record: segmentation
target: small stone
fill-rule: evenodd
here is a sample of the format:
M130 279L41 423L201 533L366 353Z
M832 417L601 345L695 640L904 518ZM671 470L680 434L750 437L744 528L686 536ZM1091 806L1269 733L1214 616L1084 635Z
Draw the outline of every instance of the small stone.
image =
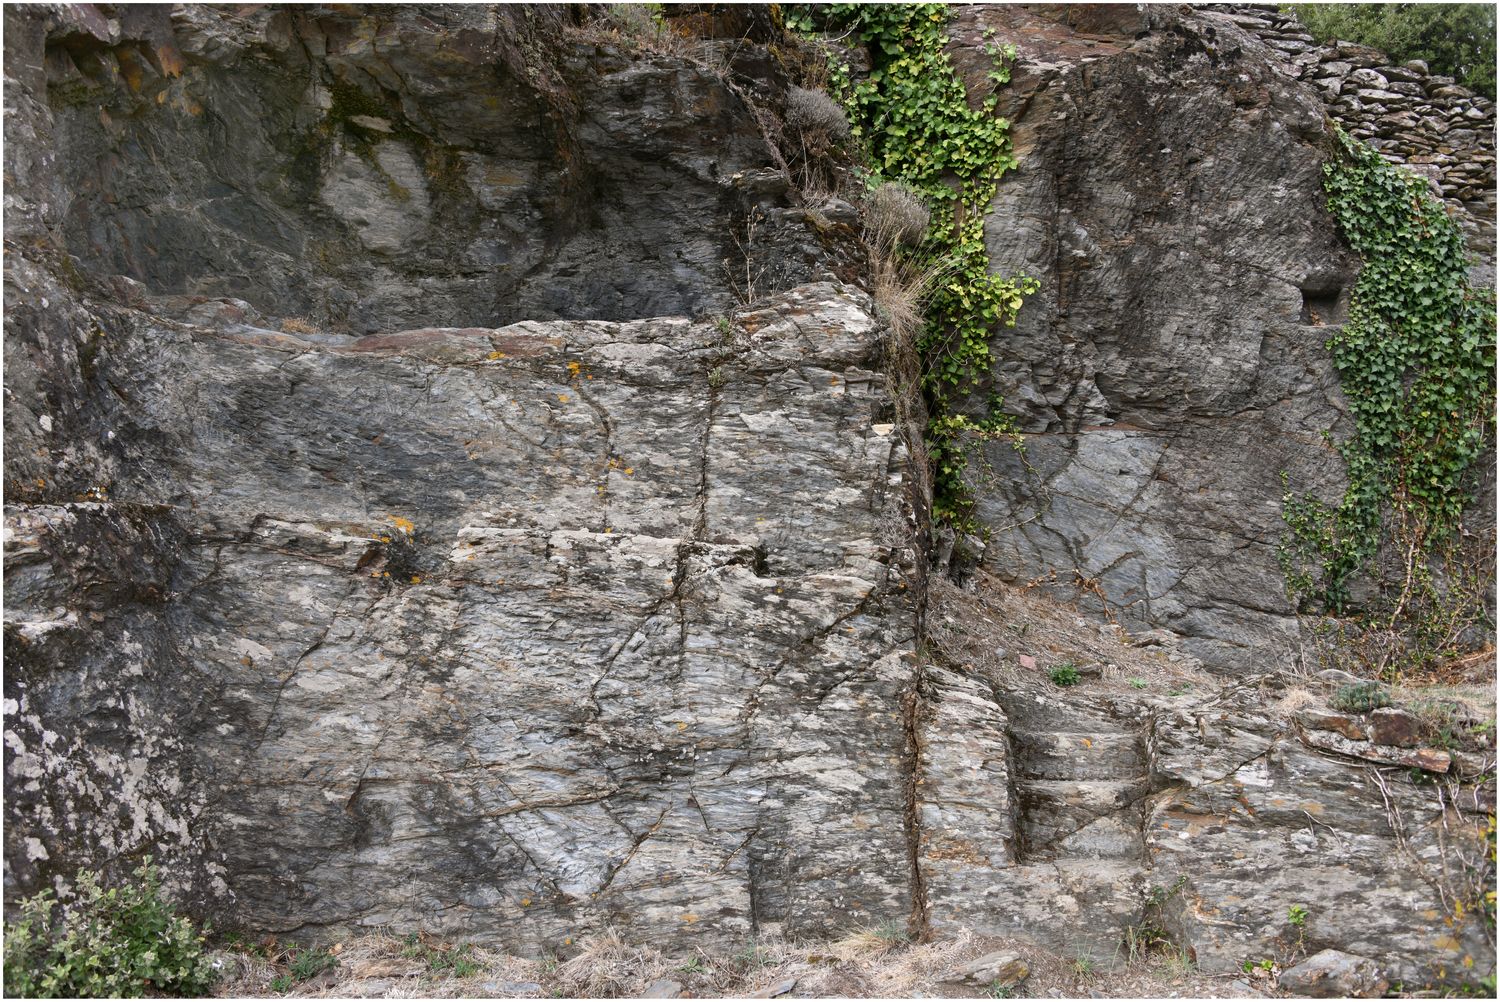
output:
M1004 987L1012 987L1025 980L1029 973L1029 965L1016 954L998 951L983 956L956 969L941 979L948 983L963 983L981 986L997 985Z
M1037 666L1036 658L1028 655L1020 655L1018 660L1022 668L1035 669Z
M1298 716L1299 722L1305 727L1317 730L1336 732L1352 740L1364 740L1366 736L1365 724L1358 718L1348 714L1331 712L1310 708L1302 711Z
M489 981L480 986L485 994L494 997L527 996L541 996L543 987L538 983L532 982Z
M654 981L646 987L641 997L647 999L673 999L682 997L683 985L670 979L662 978Z
M1383 995L1389 986L1388 980L1381 976L1375 962L1370 959L1327 948L1279 975L1279 986L1288 992L1309 997L1325 998L1342 997L1367 997Z
M1369 716L1369 739L1378 744L1402 747L1414 747L1421 743L1422 724L1418 718L1407 710L1391 707L1374 709Z
M1361 684L1368 681L1341 669L1328 668L1315 673L1317 677L1333 685Z
M747 998L775 998L789 993L795 989L798 978L792 977L780 981L764 989L748 994Z

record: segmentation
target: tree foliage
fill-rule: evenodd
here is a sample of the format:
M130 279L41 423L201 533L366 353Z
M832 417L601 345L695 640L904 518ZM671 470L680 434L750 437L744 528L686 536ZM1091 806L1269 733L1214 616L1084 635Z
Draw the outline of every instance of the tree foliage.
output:
M1454 77L1459 83L1494 100L1496 93L1496 6L1489 4L1390 3L1342 4L1289 4L1300 20L1320 42L1338 39L1380 48L1398 62L1419 59L1425 61L1433 73Z

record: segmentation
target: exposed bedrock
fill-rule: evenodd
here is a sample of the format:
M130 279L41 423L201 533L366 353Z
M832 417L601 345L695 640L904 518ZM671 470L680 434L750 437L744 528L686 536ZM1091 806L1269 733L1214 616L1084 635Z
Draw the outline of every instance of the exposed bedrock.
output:
M1427 878L1443 864L1442 821L1471 826L1485 792L1436 812L1408 787L1383 793L1365 740L1265 716L1252 689L1189 702L1060 698L924 652L926 471L910 469L882 317L865 290L859 213L846 200L800 193L788 177L776 118L792 80L770 16L697 10L691 54L628 44L567 7L36 6L6 8L5 745L6 904L90 865L118 878L152 852L184 904L226 926L313 939L381 925L564 953L581 935L613 925L634 941L740 949L755 936L820 937L894 922L919 935L966 927L1116 960L1128 930L1154 920L1208 970L1234 969L1291 934L1277 919L1294 900L1315 909L1306 950L1343 950L1409 980L1490 955L1461 923L1440 943L1410 917L1455 904ZM1297 639L1274 556L1283 468L1302 485L1337 492L1342 469L1323 432L1343 433L1344 409L1323 346L1356 271L1320 201L1327 132L1315 91L1267 68L1271 50L1221 18L1118 7L964 9L954 27L956 61L979 74L985 26L1023 54L1007 101L1022 167L1003 181L987 232L997 269L1042 280L1018 327L995 339L994 384L1026 429L1026 459L997 444L979 492L995 576L1084 581L1131 625L1170 626L1206 664L1237 671L1274 666ZM1412 824L1391 833L1392 802Z
M724 943L906 920L910 913L907 724L915 625L905 463L882 370L884 328L863 292L833 280L856 250L848 204L824 199L810 228L746 95L773 103L786 84L763 47L724 42L722 67L613 47L609 36L576 31L567 8L76 8L7 10L7 577L7 898L88 864L115 870L152 851L196 907L231 926L284 931L363 925L442 930L550 949L609 923L638 936ZM735 311L744 284L785 291Z
M1087 12L1006 7L984 10L959 36L976 44L986 26L1020 49L1020 69L1004 95L1020 166L999 189L986 234L997 271L1033 274L1042 283L1013 328L995 338L993 385L1025 433L1023 455L1006 442L992 443L975 469L982 523L995 533L984 565L1013 580L1049 579L1070 590L1080 583L1133 627L1165 626L1190 638L1193 653L1216 667L1243 671L1283 662L1296 646L1297 626L1276 558L1285 470L1299 487L1332 496L1343 487L1343 463L1324 434L1346 432L1345 408L1323 343L1341 316L1357 269L1322 202L1320 165L1330 149L1318 93L1278 72L1275 52L1231 24L1131 8Z

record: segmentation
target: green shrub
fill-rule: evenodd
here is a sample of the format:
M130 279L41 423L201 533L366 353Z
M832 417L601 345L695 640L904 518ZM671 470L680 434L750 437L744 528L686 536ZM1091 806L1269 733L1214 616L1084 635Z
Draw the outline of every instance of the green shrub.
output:
M1388 3L1352 4L1290 4L1310 33L1321 42L1337 39L1369 45L1383 50L1397 62L1419 59L1426 61L1433 73L1454 77L1465 86L1494 100L1496 93L1496 16L1493 4Z
M1374 709L1390 705L1390 699L1384 688L1376 681L1343 686L1338 689L1330 702L1335 709L1345 712L1356 713L1365 713Z
M1069 687L1077 684L1081 678L1076 667L1069 662L1051 669L1049 677L1054 684L1061 687Z
M134 873L134 882L105 891L92 871L78 873L76 899L62 907L48 890L21 901L19 922L5 925L4 986L6 996L41 998L113 998L152 995L200 996L206 994L214 978L204 950L204 937L187 918L178 916L162 897L158 872L148 856Z

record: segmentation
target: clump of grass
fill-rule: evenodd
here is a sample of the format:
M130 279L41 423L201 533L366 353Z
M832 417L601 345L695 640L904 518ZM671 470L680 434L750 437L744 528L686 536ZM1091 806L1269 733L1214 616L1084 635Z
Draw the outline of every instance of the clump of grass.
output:
M296 316L283 318L280 326L281 332L302 335L320 334L320 328L307 318Z
M895 182L880 184L871 194L867 209L870 228L883 236L886 243L914 247L922 242L931 221L931 212L920 196L908 186Z
M788 92L785 121L797 131L806 150L810 152L818 152L833 144L846 140L850 134L850 124L843 108L824 91L793 87Z

